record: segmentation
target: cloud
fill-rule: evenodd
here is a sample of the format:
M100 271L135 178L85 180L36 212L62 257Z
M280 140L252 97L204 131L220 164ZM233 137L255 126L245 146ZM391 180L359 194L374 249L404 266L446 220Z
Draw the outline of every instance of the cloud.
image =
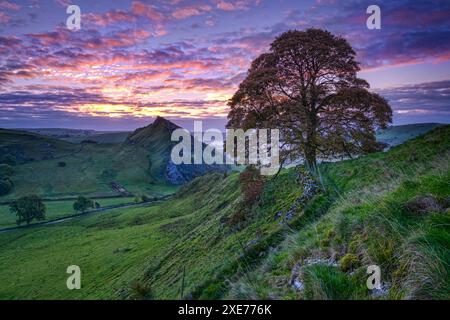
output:
M213 8L211 6L207 5L199 5L195 6L185 7L175 9L172 13L172 16L176 19L185 19L190 17L202 15L202 14L210 12Z
M445 118L450 116L450 80L443 80L445 81L430 82L404 86L400 86L378 90L376 91L387 99L396 113L421 115L426 114L439 114Z
M113 24L117 24L125 22L126 23L131 23L136 21L136 16L133 15L123 10L112 10L102 14L95 14L91 13L83 14L83 21L100 26L104 27Z
M216 7L221 10L226 11L238 11L249 10L252 5L259 5L260 1L242 0L233 0L235 1L230 0L224 1L226 0L218 0L220 1L216 1Z
M152 21L158 22L162 22L166 19L164 14L163 14L154 7L152 5L139 1L133 1L132 3L131 12L137 16L145 17L146 18Z
M7 1L0 1L0 9L13 10L18 11L16 10L20 10L21 6L15 3L14 3Z

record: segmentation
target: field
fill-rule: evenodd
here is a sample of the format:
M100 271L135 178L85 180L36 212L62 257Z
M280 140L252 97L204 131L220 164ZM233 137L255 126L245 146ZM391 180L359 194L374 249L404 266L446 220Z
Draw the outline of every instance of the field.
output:
M63 217L72 215L76 213L72 207L75 200L55 201L45 201L46 210L46 220L51 220ZM15 215L11 213L9 209L9 205L0 205L0 228L11 227L16 225L16 219ZM120 198L102 199L95 200L95 202L99 203L101 207L129 203L133 203L134 199L133 197L118 197Z
M323 191L306 204L295 208L292 220L276 219L276 214L282 211L284 217L304 190L296 181L298 168L283 170L278 176L267 181L260 201L236 225L230 222L243 198L237 174L211 174L198 178L180 189L174 199L139 208L118 209L54 225L0 234L0 299L177 299L181 297L201 299L230 298L263 299L362 299L449 298L450 286L450 217L448 211L450 191L450 126L445 126L390 150L347 161L321 164L320 168ZM365 287L366 267L372 263L382 268L384 290L376 295ZM80 266L82 273L82 290L69 291L66 287L66 267L74 264ZM422 199L428 199L423 209ZM295 287L300 282L301 290Z

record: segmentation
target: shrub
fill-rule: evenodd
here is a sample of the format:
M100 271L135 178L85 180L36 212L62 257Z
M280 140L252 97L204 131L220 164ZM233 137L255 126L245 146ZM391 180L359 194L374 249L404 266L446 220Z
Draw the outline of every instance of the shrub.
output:
M150 285L141 283L142 282L136 281L132 284L131 289L131 298L137 300L147 300L152 299L153 296L152 291Z
M339 263L340 269L345 272L350 271L359 266L360 262L358 256L354 254L349 253L342 257L342 258Z
M94 208L95 205L93 201L92 200L82 196L79 196L77 200L75 201L73 205L73 209L78 212L83 212L90 208Z
M249 208L253 206L260 198L263 190L264 184L264 178L260 174L259 170L254 166L247 166L245 170L240 174L239 179L243 193L243 198L245 206Z
M66 167L66 162L62 161L60 162L58 162L58 167Z
M14 169L11 165L5 164L0 164L0 179L5 180L8 178L10 178L14 173Z
M16 157L10 154L6 154L2 156L0 156L0 163L7 164L13 166L17 164L17 162Z
M13 186L12 182L8 179L9 180L0 180L0 196L6 195L11 191Z

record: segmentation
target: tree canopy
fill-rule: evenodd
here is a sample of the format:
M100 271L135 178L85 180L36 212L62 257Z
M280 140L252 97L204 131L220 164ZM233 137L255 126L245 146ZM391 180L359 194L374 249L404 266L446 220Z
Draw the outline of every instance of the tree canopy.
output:
M15 214L16 214L17 218L17 224L19 225L24 222L28 224L35 219L39 221L45 219L46 208L45 205L40 197L36 195L32 195L30 196L26 196L18 199L10 204L10 211Z
M309 29L305 31L289 31L284 33L273 42L268 52L262 54L253 61L247 75L229 102L230 109L227 128L237 129L264 128L280 130L282 151L280 160L304 158L309 167L315 169L317 158L350 156L380 150L380 145L375 140L375 131L379 128L385 128L392 120L392 111L387 101L377 94L369 91L369 84L356 76L360 69L359 64L355 59L355 52L344 38L334 36L330 32L318 29Z
M73 209L78 212L83 212L90 208L94 208L95 207L95 203L90 199L82 196L79 196L73 205Z

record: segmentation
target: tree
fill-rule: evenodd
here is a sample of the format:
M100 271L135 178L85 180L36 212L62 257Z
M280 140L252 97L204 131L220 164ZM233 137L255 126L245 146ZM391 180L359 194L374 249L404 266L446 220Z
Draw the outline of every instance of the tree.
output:
M66 163L67 162L62 161L58 162L58 167L66 167Z
M4 180L0 180L0 196L2 196L8 194L12 189L13 185L11 181L12 180L6 179Z
M293 159L304 158L307 166L315 172L317 158L350 156L379 150L380 146L375 140L375 131L379 128L385 128L392 120L392 111L386 100L377 94L368 91L369 87L367 81L357 78L356 74L360 69L353 50L346 40L321 29L309 29L305 31L289 31L284 33L273 42L269 51L261 55L253 61L245 79L229 102L230 109L227 128L241 128L245 130L252 128L276 128L280 130L282 149L280 153L282 163L289 158Z
M5 154L1 156L0 157L0 163L1 163L7 164L13 166L17 164L17 162L16 157L10 154Z
M5 164L0 164L0 179L6 179L11 177L14 173L14 169L11 165Z
M90 199L82 196L79 196L77 200L75 201L73 205L73 209L78 212L83 212L90 208L94 208L95 206L94 202Z
M16 221L19 226L22 222L26 222L28 224L35 219L39 221L45 219L46 208L45 205L40 197L36 195L30 195L32 196L27 196L17 199L19 200L13 201L10 205L10 211L18 217Z

